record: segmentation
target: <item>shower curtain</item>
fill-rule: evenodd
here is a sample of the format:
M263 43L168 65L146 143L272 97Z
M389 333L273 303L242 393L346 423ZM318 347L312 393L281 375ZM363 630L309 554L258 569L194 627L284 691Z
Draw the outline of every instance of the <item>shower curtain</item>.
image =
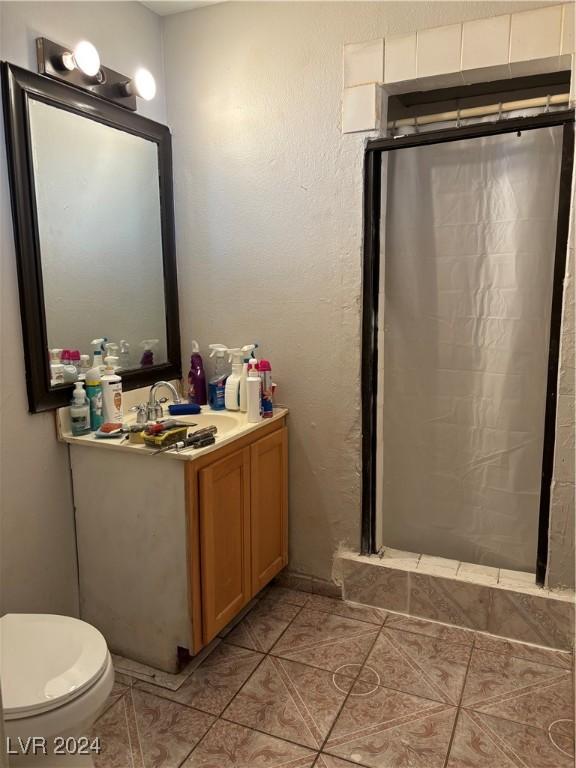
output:
M382 257L384 272L384 323L382 429L381 461L382 537L385 546L469 562L530 571L535 570L553 270L562 138L562 126L388 151L388 184Z

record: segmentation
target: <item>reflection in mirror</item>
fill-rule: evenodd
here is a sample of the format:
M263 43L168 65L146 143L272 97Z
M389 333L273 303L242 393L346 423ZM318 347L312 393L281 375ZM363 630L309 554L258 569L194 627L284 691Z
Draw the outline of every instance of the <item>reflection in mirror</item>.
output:
M89 355L82 359L83 367L92 362L93 341L103 339L108 354L116 358L115 367L128 370L167 362L167 344L158 155L158 146L154 142L30 98L29 105L30 127L48 346L51 351L51 385L74 380L80 371L80 355ZM74 369L66 364L71 356Z

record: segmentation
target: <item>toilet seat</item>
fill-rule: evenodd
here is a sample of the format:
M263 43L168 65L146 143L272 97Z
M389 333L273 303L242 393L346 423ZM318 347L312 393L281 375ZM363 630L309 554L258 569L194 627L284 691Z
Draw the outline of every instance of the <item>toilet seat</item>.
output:
M78 619L64 616L41 614L8 614L0 619L0 671L4 716L7 720L30 717L55 709L77 697L93 685L105 672L109 656L105 639L97 629Z

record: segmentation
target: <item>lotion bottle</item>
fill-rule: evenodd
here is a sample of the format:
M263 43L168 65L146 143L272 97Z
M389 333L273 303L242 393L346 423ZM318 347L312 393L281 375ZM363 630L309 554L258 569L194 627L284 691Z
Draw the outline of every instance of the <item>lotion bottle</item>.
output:
M250 423L258 423L261 419L261 382L258 367L257 359L252 359L248 365L248 375L246 383L247 403L247 421Z
M106 365L105 372L101 379L104 422L117 422L122 421L123 416L122 399L122 390L121 377L115 372L115 368L118 362L118 358L113 356L106 357Z

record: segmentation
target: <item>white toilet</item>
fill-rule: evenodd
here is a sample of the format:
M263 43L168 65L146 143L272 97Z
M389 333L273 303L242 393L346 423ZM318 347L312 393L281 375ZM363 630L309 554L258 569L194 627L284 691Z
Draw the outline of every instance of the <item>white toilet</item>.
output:
M8 745L10 766L60 767L65 768L92 766L95 744L91 736L92 727L110 694L114 680L113 666L105 639L99 631L83 621L66 616L35 614L8 614L0 619L0 674L5 733Z

